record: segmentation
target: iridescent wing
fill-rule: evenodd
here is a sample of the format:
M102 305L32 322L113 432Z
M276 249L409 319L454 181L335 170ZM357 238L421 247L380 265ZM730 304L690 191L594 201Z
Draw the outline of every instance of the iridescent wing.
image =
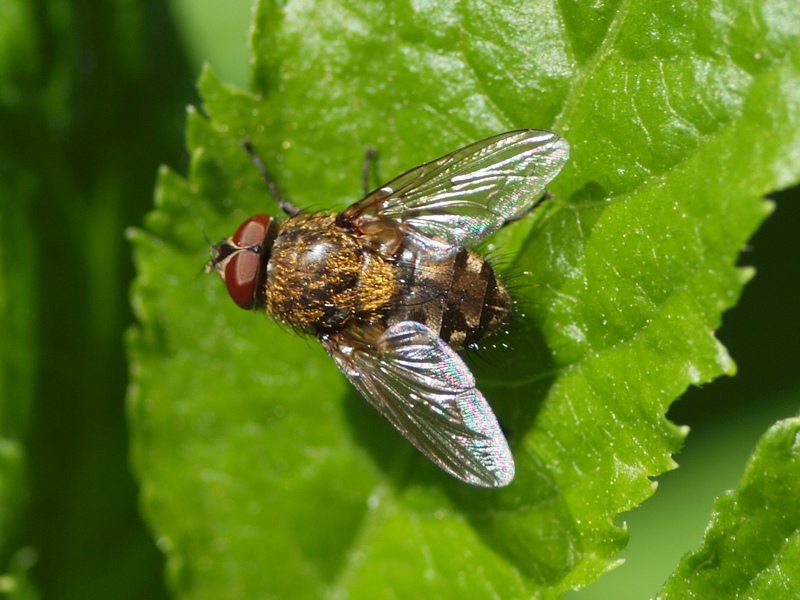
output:
M387 329L374 344L367 346L356 342L345 333L321 337L322 344L360 393L416 447L433 462L452 475L470 484L485 487L500 487L511 483L515 470L513 458L496 418L482 394L476 389L474 377L458 354L432 331L420 323L406 320Z
M511 220L519 218L529 211L548 183L559 173L569 156L569 145L563 138L551 132L530 129L513 131L487 138L411 170L384 185L344 211L342 218L365 230L375 221L390 220L400 224L408 240L434 259L441 259L464 247L472 247Z

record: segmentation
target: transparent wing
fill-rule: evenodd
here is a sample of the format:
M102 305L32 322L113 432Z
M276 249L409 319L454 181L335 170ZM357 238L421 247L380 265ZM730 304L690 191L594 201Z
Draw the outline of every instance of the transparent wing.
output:
M342 213L345 219L362 226L374 220L393 220L401 223L409 240L436 258L443 258L462 247L471 247L504 225L507 221L517 219L526 213L567 161L569 154L569 145L563 138L551 132L530 129L508 132L484 139L405 173L371 193Z
M429 329L420 323L405 321L392 326L369 348L360 348L345 334L321 338L323 345L360 393L414 445L433 462L452 475L472 485L491 487L506 486L513 479L515 470L513 458L495 416L482 394L476 389L474 377L458 354Z

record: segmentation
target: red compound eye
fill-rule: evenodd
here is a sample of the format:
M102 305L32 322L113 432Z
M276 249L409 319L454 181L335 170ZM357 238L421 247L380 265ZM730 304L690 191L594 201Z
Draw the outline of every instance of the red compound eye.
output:
M261 255L249 250L240 250L232 256L225 267L225 283L230 296L236 304L245 309L253 309L256 303L257 287L260 279Z
M242 223L231 238L231 242L240 248L249 248L259 245L263 243L272 219L269 215L259 214L249 218Z
M272 218L264 213L250 217L242 223L223 246L230 253L224 259L224 278L229 294L236 304L245 309L255 309L263 296L263 290L259 289L263 284L272 243L275 237L276 225Z

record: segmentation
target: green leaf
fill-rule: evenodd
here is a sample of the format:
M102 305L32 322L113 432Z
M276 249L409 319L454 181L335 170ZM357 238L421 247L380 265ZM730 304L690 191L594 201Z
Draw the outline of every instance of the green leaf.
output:
M800 442L800 419L793 418L778 422L764 435L750 459L738 489L721 496L716 502L702 548L685 556L658 598L751 598L792 599L800 596Z
M615 519L653 494L652 477L669 469L686 432L665 420L666 409L686 388L735 371L733 362L712 334L752 273L734 266L741 249L771 207L758 197L795 180L800 172L798 113L798 15L775 3L744 8L612 3L597 11L581 3L288 3L281 7L262 1L254 19L251 93L222 84L208 68L200 81L204 110L190 112L188 125L192 162L188 180L164 169L146 231L132 232L139 272L133 299L142 326L129 336L134 382L130 400L135 464L144 487L144 508L168 557L171 582L179 594L194 597L460 597L474 595L557 597L566 590L585 586L611 567L628 534ZM552 128L568 137L573 155L538 215L508 227L488 247L505 260L520 308L509 329L473 368L508 434L519 470L513 485L499 491L476 490L451 479L420 456L352 390L319 345L232 305L220 281L195 275L209 257L201 231L221 239L252 213L277 211L239 142L251 138L286 194L298 205L314 210L342 208L359 197L362 151L369 144L379 147L381 180L489 134L521 127Z

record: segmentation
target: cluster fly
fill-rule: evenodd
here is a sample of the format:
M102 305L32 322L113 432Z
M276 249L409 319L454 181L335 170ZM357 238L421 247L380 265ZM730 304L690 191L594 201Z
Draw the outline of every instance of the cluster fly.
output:
M458 351L475 344L497 330L511 311L512 299L488 262L470 249L509 222L525 216L569 158L569 144L552 132L528 129L502 133L474 143L411 170L371 192L339 214L309 214L284 201L252 147L246 146L287 218L281 221L262 213L246 219L231 237L215 245L206 270L219 272L232 299L242 308L261 310L300 333L314 335L363 397L429 459L453 476L469 484L486 487L508 486L516 473L513 457L497 420Z

